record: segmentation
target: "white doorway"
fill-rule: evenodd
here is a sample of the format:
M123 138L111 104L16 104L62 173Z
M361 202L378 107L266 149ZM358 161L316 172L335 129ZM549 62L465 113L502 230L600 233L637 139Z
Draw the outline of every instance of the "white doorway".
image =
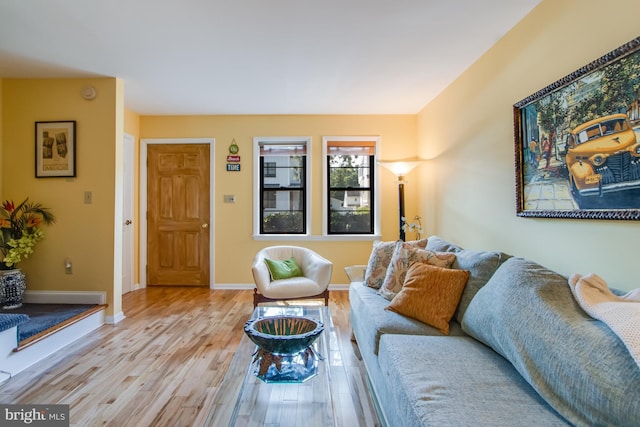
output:
M134 290L134 238L136 226L133 222L134 218L134 172L135 140L134 136L124 133L123 156L123 216L122 263L122 295Z

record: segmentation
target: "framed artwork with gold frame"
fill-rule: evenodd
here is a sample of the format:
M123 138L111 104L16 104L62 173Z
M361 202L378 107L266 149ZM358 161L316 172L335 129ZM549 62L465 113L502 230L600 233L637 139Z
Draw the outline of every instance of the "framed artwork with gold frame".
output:
M516 211L518 216L529 217L640 220L640 36L515 104L513 108L515 141Z

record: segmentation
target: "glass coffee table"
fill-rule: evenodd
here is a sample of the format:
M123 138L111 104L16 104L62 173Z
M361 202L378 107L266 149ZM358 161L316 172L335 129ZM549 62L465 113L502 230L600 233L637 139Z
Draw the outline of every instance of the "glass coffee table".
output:
M251 317L283 316L301 316L315 318L324 324L324 330L313 344L313 350L319 357L316 364L317 370L314 375L302 382L265 382L256 376L257 363L253 361L257 346L244 334L217 393L205 425L212 426L298 426L302 425L323 427L337 425L335 413L336 399L340 398L339 394L332 393L331 362L332 358L341 359L337 342L332 349L330 337L334 331L328 307L322 306L258 306Z

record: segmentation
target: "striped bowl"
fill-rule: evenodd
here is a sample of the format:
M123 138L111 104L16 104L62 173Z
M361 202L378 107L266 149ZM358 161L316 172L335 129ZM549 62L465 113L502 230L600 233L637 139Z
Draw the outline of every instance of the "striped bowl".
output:
M312 345L325 328L321 321L307 317L285 316L274 316L272 317L261 317L249 320L244 326L244 330L247 336L260 348L270 353L284 355L297 353Z

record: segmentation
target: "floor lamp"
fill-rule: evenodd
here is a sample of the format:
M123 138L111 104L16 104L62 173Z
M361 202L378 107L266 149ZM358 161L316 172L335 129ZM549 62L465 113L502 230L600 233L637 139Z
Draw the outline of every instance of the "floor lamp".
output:
M421 163L422 163L422 160L409 160L405 161L381 161L378 163L389 170L397 177L398 187L399 213L399 236L400 240L405 241L405 231L403 227L405 219L404 192L404 186L406 183L405 176Z

